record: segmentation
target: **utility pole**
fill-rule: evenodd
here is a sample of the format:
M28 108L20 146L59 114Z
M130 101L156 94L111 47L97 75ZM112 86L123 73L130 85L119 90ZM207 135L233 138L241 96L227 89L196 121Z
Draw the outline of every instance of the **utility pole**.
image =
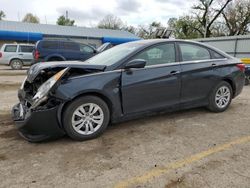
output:
M47 18L45 14L45 22L47 25Z
M66 9L66 19L68 19L68 11Z

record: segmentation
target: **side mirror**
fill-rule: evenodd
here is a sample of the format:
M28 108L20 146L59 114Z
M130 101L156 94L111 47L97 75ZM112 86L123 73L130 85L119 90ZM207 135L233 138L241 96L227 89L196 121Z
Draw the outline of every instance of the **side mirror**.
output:
M133 60L129 62L125 65L125 69L138 68L144 68L146 64L146 61L143 59L137 59Z

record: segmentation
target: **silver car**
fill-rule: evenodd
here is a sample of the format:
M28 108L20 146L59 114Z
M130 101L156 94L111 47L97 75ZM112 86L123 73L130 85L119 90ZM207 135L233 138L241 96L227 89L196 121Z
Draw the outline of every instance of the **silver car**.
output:
M33 59L33 55L32 54L34 47L34 45L30 44L3 44L3 45L0 50L0 65L6 65L11 66L12 69L22 69L23 66L30 65Z

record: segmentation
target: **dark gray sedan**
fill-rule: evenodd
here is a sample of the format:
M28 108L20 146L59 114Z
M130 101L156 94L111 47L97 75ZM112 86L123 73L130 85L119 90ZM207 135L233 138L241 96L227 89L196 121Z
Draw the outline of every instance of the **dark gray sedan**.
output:
M179 40L156 39L158 40L142 40L119 45L104 52L84 62L67 61L63 62L51 62L33 65L30 69L19 91L20 103L13 107L13 118L20 133L25 139L35 142L57 137L66 134L76 140L85 140L95 138L105 131L108 124L151 114L160 111L169 111L203 106L214 112L223 112L229 107L231 100L241 93L244 83L244 77L245 65L238 60L217 49L195 42Z

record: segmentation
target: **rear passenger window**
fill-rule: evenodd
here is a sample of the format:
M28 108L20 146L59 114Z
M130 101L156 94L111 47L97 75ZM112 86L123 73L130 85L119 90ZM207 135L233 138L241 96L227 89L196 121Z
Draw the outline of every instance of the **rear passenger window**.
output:
M225 57L218 53L214 51L211 51L213 59L221 59L225 58Z
M202 60L211 59L209 51L205 48L197 45L185 43L181 43L179 44L180 48L183 62L184 61L189 61L198 60Z
M50 41L46 41L42 42L42 48L53 49L57 49L58 47L58 42Z
M67 50L78 51L80 50L80 48L78 44L76 43L68 42L64 42L62 43L63 45L63 49Z
M16 52L17 48L17 45L6 45L5 49L3 50L6 52Z
M33 51L34 47L32 46L21 46L20 44L19 48L19 52L30 53Z

